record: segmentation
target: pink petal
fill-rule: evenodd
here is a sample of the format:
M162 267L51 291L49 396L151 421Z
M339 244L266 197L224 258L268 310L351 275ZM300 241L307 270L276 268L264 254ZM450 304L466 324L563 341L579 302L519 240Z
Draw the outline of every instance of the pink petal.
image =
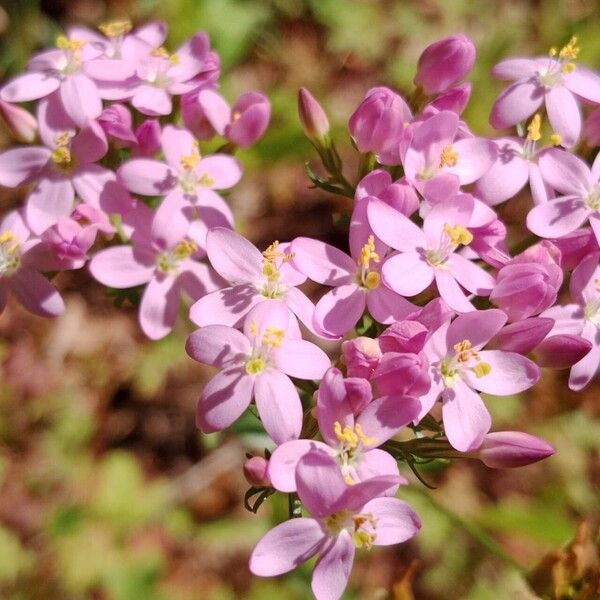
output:
M178 281L186 293L194 302L208 294L218 290L227 285L227 284L209 265L192 260L187 260L181 264Z
M196 173L201 177L206 176L212 181L207 187L218 189L229 189L238 183L242 175L242 167L238 160L230 156L223 154L214 154L201 160L196 169Z
M93 164L88 164L72 173L72 184L78 196L86 203L99 208L105 195L109 195L114 199L116 191L118 185L115 180L115 174L111 171L99 165ZM128 198L128 194L123 190L121 200Z
M594 185L594 181L588 165L578 157L564 150L552 149L540 155L539 166L544 181L561 194L585 197Z
M132 192L148 196L165 195L176 185L177 179L173 170L164 163L152 159L136 158L125 162L117 171L118 178L122 181L126 188Z
M582 123L581 111L575 98L571 92L566 88L561 86L550 88L546 95L546 107L550 123L555 132L559 134L562 139L561 144L567 147L571 147L575 145L580 136Z
M420 403L414 398L408 397L384 396L372 401L360 415L357 420L366 435L376 439L375 445L380 445L389 439L401 429L417 418L421 408Z
M574 231L584 223L590 213L590 210L582 199L576 196L565 196L534 207L529 213L527 217L527 226L530 231L541 237L552 238L563 236Z
M353 259L337 248L321 241L305 237L298 237L291 243L291 251L294 256L294 264L299 270L312 280L325 285L338 286L351 283L354 279L358 267Z
M85 75L80 73L76 73L65 78L61 84L60 89L60 96L65 109L67 113L75 122L78 126L83 126L88 119L95 119L100 116L102 109L102 102L98 93L96 86L92 80Z
M320 550L327 539L326 534L319 522L311 518L293 518L278 525L263 536L254 549L250 558L249 567L252 574L260 576L275 576L292 570L309 559Z
M314 568L312 578L312 590L317 600L339 600L346 588L354 560L355 547L348 530L342 530L323 551Z
M416 306L401 296L381 285L368 293L366 299L368 311L379 323L386 324L390 324L403 319L417 310Z
M106 153L108 149L108 144L105 132L97 121L88 121L80 130L73 140L71 147L73 153L81 163L92 163L101 159Z
M189 317L193 323L200 327L215 324L220 324L232 327L237 327L253 306L265 299L256 292L255 286L243 284L227 288L210 293L196 301L191 307Z
M74 197L74 191L71 182L62 178L43 178L28 198L25 207L25 214L27 222L33 233L38 235L56 223L62 217L68 217L73 209Z
M541 105L544 99L544 89L538 84L534 82L517 82L504 90L497 99L492 108L490 116L490 122L494 128L499 129L511 127L524 120L536 112Z
M447 168L448 171L458 176L460 180L461 185L467 185L479 179L492 165L497 155L497 149L495 145L492 141L481 138L465 138L452 144L453 149L458 153L458 161L456 166Z
M369 201L368 209L368 215L369 223L379 239L389 246L397 250L404 251L413 250L418 247L426 247L426 242L425 237L421 229L401 213L380 200L376 199Z
M0 185L7 187L16 187L33 179L38 175L50 159L51 153L49 149L39 146L23 147L10 149L0 154Z
M144 284L150 281L154 274L155 264L152 255L142 254L130 246L117 246L100 251L90 261L89 268L92 276L101 283L110 287L119 288L126 288Z
M205 32L201 32L195 34L189 39L177 50L176 55L178 60L175 65L169 68L168 73L169 77L178 82L184 82L192 78L202 70L210 47L208 36Z
M454 387L446 390L443 394L443 419L445 432L450 443L454 448L462 452L473 450L480 446L486 433L491 429L491 417L480 396L462 381L456 381Z
M224 429L228 427L239 418L249 405L253 394L253 378L237 365L222 371L207 383L203 390L199 401L196 422L198 428L205 433L210 433Z
M600 364L600 336L598 328L587 322L581 335L586 339L592 343L592 347L588 354L572 367L569 378L569 388L576 391L582 390L594 378L598 371Z
M59 293L49 281L43 275L36 271L26 267L22 267L11 277L9 285L23 306L32 313L45 317L52 317L57 316L63 313L65 309L64 303Z
M196 145L196 141L193 135L185 129L170 125L166 125L163 130L161 136L161 144L166 160L170 167L176 171L182 170L181 157L190 155L197 150Z
M223 325L210 325L192 332L186 342L186 351L190 357L199 362L222 368L231 363L241 362L251 353L251 346L247 337L237 330Z
M386 259L382 267L382 274L384 283L397 293L403 296L413 296L418 294L428 287L434 279L434 270L420 253L412 251L394 255Z
M149 338L155 340L163 338L172 330L178 315L180 300L179 288L174 277L168 276L159 278L155 277L150 280L143 293L139 310L139 319L142 330Z
M334 288L320 299L315 308L314 320L319 329L326 334L343 336L354 327L363 313L366 305L366 292L362 290L355 284L348 284Z
M216 271L228 281L234 285L245 283L252 283L256 285L261 285L263 278L263 256L255 246L245 238L233 231L225 228L216 228L208 232L206 245L209 259Z
M203 110L204 114L216 132L221 135L225 132L225 127L231 122L231 110L228 103L222 96L212 89L205 89L198 92L197 100Z
M468 339L474 348L478 349L482 347L501 330L507 321L507 317L505 313L498 309L489 309L484 311L471 312L460 315L452 322L448 328L446 336L446 346L449 350L456 344Z
M319 347L312 343L305 340L285 340L275 353L275 364L277 369L285 373L291 377L302 379L321 379L327 369L331 366L331 362L328 356Z
M485 296L489 295L495 284L495 278L487 272L480 266L469 260L459 254L453 253L448 259L446 263L451 273L458 282L469 291L480 296Z
M435 279L439 294L449 307L460 313L464 313L475 310L475 308L468 299L465 293L459 285L452 273L443 269L436 269L434 273Z
M383 497L373 499L366 504L362 510L364 513L373 515L376 522L374 545L378 545L383 546L396 544L404 542L416 535L421 527L421 521L415 511L406 503L396 498L387 498Z
M474 374L469 373L465 375L469 385L482 392L501 396L515 394L530 388L539 380L540 371L536 364L520 354L498 350L485 350L479 352L481 361L491 366L489 374L477 378Z
M526 79L535 75L539 67L537 59L525 58L512 58L503 60L496 64L492 69L491 73L493 77L503 80L513 80Z
M600 104L600 78L597 73L577 63L576 69L572 72L562 76L564 84L570 91L578 96L595 104Z
M375 477L386 476L391 476L397 478L400 483L408 483L405 479L400 476L397 461L389 453L377 448L365 451L362 457L356 468L356 473L360 481L366 481ZM397 492L399 484L395 482L385 494L392 496Z
M276 444L299 438L302 427L303 411L298 392L288 376L273 368L256 376L254 387L255 401L264 427L266 431Z
M60 79L55 75L44 72L33 71L24 73L14 78L2 87L0 94L0 98L5 101L14 103L21 102L27 102L48 96L60 87Z
M136 28L132 35L143 40L153 48L156 48L162 45L166 39L168 29L167 24L161 21L153 21Z
M132 105L143 114L151 116L167 115L171 113L172 109L172 104L170 96L165 90L149 85L141 85L131 100Z

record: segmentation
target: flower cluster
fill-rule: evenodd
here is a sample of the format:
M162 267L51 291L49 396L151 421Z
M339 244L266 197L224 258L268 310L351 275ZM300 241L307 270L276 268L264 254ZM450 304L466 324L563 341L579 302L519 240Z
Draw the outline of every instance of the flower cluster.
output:
M282 574L318 554L311 585L318 600L338 600L347 585L356 549L401 543L416 535L421 522L413 509L394 495L406 481L397 465L404 463L420 478L419 463L442 458L474 458L493 468L521 467L553 454L548 443L524 432L494 432L483 394L506 396L525 392L539 381L541 368L571 369L569 387L578 391L594 377L600 365L600 157L587 164L598 136L598 107L583 123L581 103L600 105L600 76L579 64L576 37L543 58L515 58L498 63L492 74L515 82L495 101L490 121L495 128L517 127L516 135L490 139L474 135L460 116L471 96L471 85L463 82L475 63L475 47L464 35L451 36L428 47L419 60L413 93L407 98L386 87L372 88L349 118L350 136L362 159L356 185L347 179L324 110L306 89L299 90L299 116L305 132L320 156L323 176L306 169L315 186L349 199L347 250L304 236L260 250L233 229L233 217L219 192L237 184L243 171L231 152L251 145L262 135L269 119L269 101L256 91L245 94L231 107L217 91L218 59L204 34L197 34L172 55L164 48L165 28L157 22L132 31L129 22L101 26L101 34L76 27L57 39L57 48L32 58L27 71L0 89L0 113L25 146L0 154L0 184L32 186L23 209L7 215L0 226L0 291L10 287L27 308L48 316L64 310L59 294L41 273L83 267L97 238L119 241L92 255L88 269L97 280L113 289L145 285L139 311L142 330L152 339L167 335L177 318L181 290L193 299L188 318L199 328L186 340L189 357L220 370L199 395L197 426L205 433L224 430L252 408L273 443L263 456L250 457L244 470L251 486L246 501L258 494L253 511L273 492L289 494L291 518L266 534L251 553L250 570L261 577ZM510 249L509 230L495 207L519 194L529 182L532 200L526 224L531 235ZM217 134L225 140L220 152L205 157L199 144ZM316 302L300 289L307 279L325 287ZM37 119L10 103L38 99ZM565 281L570 281L571 304L560 304ZM183 126L178 126L172 98L179 96ZM157 116L172 115L171 124L162 125ZM32 145L38 129L41 145Z

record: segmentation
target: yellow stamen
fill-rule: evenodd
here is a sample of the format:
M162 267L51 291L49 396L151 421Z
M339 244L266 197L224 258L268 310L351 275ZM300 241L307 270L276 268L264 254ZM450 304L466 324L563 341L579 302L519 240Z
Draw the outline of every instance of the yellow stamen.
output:
M548 53L550 57L555 57L557 53L557 51L556 47L552 47L549 49L549 53Z
M262 345L267 345L276 348L280 347L285 337L285 331L281 329L271 327L267 327L265 331L262 341Z
M169 59L170 63L174 66L178 65L180 64L180 60L179 56L175 53L171 55L170 54Z
M14 233L12 231L8 230L0 234L0 244L5 244L15 239Z
M165 47L161 46L157 48L156 48L151 52L151 56L161 58L169 59L171 57Z
M61 35L56 38L56 46L60 49L64 50L68 50L75 54L79 52L86 44L84 40L70 39L63 35Z
M105 35L110 38L117 37L124 35L130 32L132 28L132 22L129 20L117 20L99 25L98 29Z
M550 141L553 146L558 146L562 145L562 136L559 134L555 133L550 136Z
M256 321L254 320L253 320L250 325L250 332L252 337L256 337L258 334L258 326Z
M199 182L200 184L206 187L210 187L214 186L215 182L213 178L206 174L204 174L200 177Z
M369 513L370 514L361 514L353 515L352 519L354 523L354 531L352 535L353 540L356 547L359 548L371 549L372 545L376 538L376 534L366 531L362 529L364 525L369 524L372 528L376 528L376 521L373 515Z
M269 281L274 282L279 280L280 274L275 264L266 260L265 260L263 264L263 274Z
M366 276L364 282L366 288L370 290L375 289L379 287L381 278L379 273L375 271L370 271Z
M541 125L541 117L539 113L536 113L527 128L528 133L527 136L527 140L534 141L538 141L541 137L541 131L540 133Z
M345 474L343 478L344 478L345 483L348 485L354 485L357 483L349 474Z
M455 151L451 145L444 147L440 156L440 167L448 166L453 167L458 163L459 158L459 154Z
M355 429L356 434L364 446L376 445L379 441L375 438L367 437L365 433L364 433L360 424L356 424L354 429Z
M380 258L378 254L375 250L374 236L370 235L366 244L362 247L359 258L358 263L360 267L361 265L364 269L368 269L370 265L370 260L376 263L380 263Z
M54 163L61 166L70 166L72 158L70 150L64 146L60 146L53 151L51 157Z
M455 245L462 245L466 246L470 244L473 239L473 235L463 226L459 224L452 226L448 224L444 224L444 230L449 237L452 244Z
M472 350L472 343L467 339L454 345L454 349L457 354L457 358L458 362L463 363L468 362L469 359L473 358L478 359L478 354L476 350Z
M484 362L480 362L474 366L472 369L478 379L487 375L491 372L491 364Z
M199 151L198 142L194 141L192 148L191 154L182 156L180 159L180 163L183 169L187 171L190 171L196 168L201 159L201 155Z
M248 374L255 375L260 373L265 370L266 364L264 359L260 357L252 358L246 362L245 369Z
M578 40L576 36L572 36L568 43L562 47L559 53L559 57L565 59L569 59L573 60L577 59L580 51L580 49L577 45Z
M181 240L177 245L174 251L174 255L179 259L187 259L197 251L198 247L196 243L192 241L188 240Z
M573 72L576 68L576 64L572 62L569 62L562 65L561 70L563 73L568 74Z
M353 429L346 425L343 430L340 422L336 421L334 424L334 432L338 440L342 443L347 445L351 448L356 448L360 440L363 446L369 446L376 445L379 441L375 438L367 437L363 431L361 425L357 424Z

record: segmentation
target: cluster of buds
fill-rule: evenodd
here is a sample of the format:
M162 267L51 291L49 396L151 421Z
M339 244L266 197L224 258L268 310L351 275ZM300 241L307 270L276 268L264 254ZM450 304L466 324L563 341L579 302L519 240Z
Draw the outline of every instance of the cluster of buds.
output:
M250 571L263 577L286 573L318 553L311 586L318 600L338 600L347 584L356 549L401 543L416 535L422 523L413 509L394 495L405 480L398 467L405 464L418 476L421 460L472 458L494 468L524 467L555 452L547 442L526 433L494 431L483 393L504 396L523 393L538 383L542 368L570 369L569 387L577 391L589 383L600 367L600 157L591 166L574 152L582 130L581 103L600 105L600 76L577 63L577 38L542 58L504 60L493 69L494 76L515 81L495 102L490 121L497 129L518 125L517 135L491 139L474 136L460 116L470 98L471 86L464 82L476 59L471 40L460 34L430 45L419 58L414 91L408 98L386 87L371 88L349 119L350 137L362 159L358 177L348 179L331 135L326 112L305 88L299 92L299 117L320 157L325 177L306 169L315 186L352 199L347 251L305 236L259 249L233 229L233 216L218 192L235 186L243 171L231 154L236 147L249 147L263 134L269 118L269 101L256 91L245 94L231 107L217 91L218 59L204 34L197 34L172 55L163 46L165 28L157 22L135 30L123 21L100 28L103 35L77 27L57 40L57 48L33 57L27 70L0 89L0 113L18 140L33 144L37 121L10 103L38 99L37 126L41 143L0 153L0 183L10 187L26 184L33 188L21 210L8 214L0 225L0 302L9 287L27 308L47 316L64 310L59 294L41 272L81 268L91 255L89 270L98 281L113 288L144 286L139 321L147 336L160 339L174 327L182 290L193 299L188 318L199 328L189 336L185 349L194 360L220 369L199 395L197 426L206 434L232 426L252 404L272 443L263 456L249 457L244 470L257 506L274 493L289 494L291 517L261 538L250 559ZM526 224L532 234L516 252L508 246L508 228L494 208L519 193L529 182L532 200ZM219 153L203 156L200 143L218 134L225 140ZM587 142L599 138L597 110L584 123ZM316 302L300 289L308 279L325 287ZM179 96L184 127L175 125L174 98ZM119 241L93 254L95 239L115 239ZM568 280L572 303L556 305ZM156 116L173 115L173 123L162 126ZM318 344L327 339L329 356Z

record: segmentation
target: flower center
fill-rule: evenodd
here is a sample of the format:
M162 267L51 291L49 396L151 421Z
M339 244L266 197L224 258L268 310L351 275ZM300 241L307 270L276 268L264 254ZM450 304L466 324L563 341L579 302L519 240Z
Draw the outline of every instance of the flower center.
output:
M600 210L600 185L596 184L592 189L586 198L585 201L587 205L591 210L598 211Z
M16 237L11 230L0 233L0 276L9 275L18 269L21 263L20 244L16 241Z
M292 253L285 253L279 250L279 241L274 241L263 253L263 282L262 287L258 289L259 293L268 298L280 298L284 295L287 288L285 284L280 282L280 267L294 258Z
M347 529L351 534L354 543L357 548L362 548L371 549L372 545L376 538L376 533L372 530L376 529L377 521L372 513L364 514L354 514L350 511L346 509L332 514L324 520L325 529L333 536L337 536L343 529Z
M334 432L340 443L336 453L336 458L342 469L344 479L348 485L353 485L358 482L354 469L356 464L359 462L364 448L370 446L376 446L379 441L375 438L370 438L364 433L360 424L356 424L353 429L348 426L343 427L337 420L334 424Z
M587 303L584 308L584 319L588 322L595 326L600 326L600 297L596 297ZM595 283L596 290L600 291L600 278Z
M461 372L465 370L471 371L479 378L486 376L491 372L491 364L481 361L478 351L472 348L472 344L470 340L466 339L453 346L454 354L448 356L440 363L439 370L441 375L447 388L451 388L459 377Z
M440 156L440 160L439 167L441 168L446 166L451 167L456 166L459 160L459 154L453 149L452 145L447 145L449 146L444 147Z
M158 254L156 261L156 265L159 272L166 274L177 272L181 262L194 254L198 248L196 244L192 241L185 239L180 241L174 249L170 251L165 251Z
M473 241L473 235L463 226L459 224L453 226L445 224L443 230L439 246L436 248L430 249L425 252L425 256L427 260L432 267L442 267L448 258L456 249L460 245L468 246Z
M362 247L357 264L359 268L357 272L356 280L358 285L369 290L376 289L380 284L380 273L375 270L371 270L371 262L378 265L380 261L380 256L375 250L374 236L370 235L366 244Z
M59 35L56 40L56 47L64 51L66 61L60 70L64 75L76 74L80 69L82 61L81 55L81 51L86 44L84 40L70 39L63 35Z
M70 149L70 143L74 133L66 131L59 134L55 139L56 149L51 153L51 158L55 165L62 171L69 171L73 166L73 156Z
M251 375L256 375L261 373L267 369L272 364L272 354L273 350L279 348L285 339L285 331L281 329L267 326L261 339L258 343L258 326L256 321L252 321L250 331L253 341L252 353L246 358L245 365L246 372Z
M580 49L577 45L577 37L573 36L566 45L562 47L559 52L554 47L549 50L549 54L551 61L548 67L538 72L537 77L540 84L548 88L551 88L561 83L562 79L562 74L572 73L576 68L576 61L579 55Z

